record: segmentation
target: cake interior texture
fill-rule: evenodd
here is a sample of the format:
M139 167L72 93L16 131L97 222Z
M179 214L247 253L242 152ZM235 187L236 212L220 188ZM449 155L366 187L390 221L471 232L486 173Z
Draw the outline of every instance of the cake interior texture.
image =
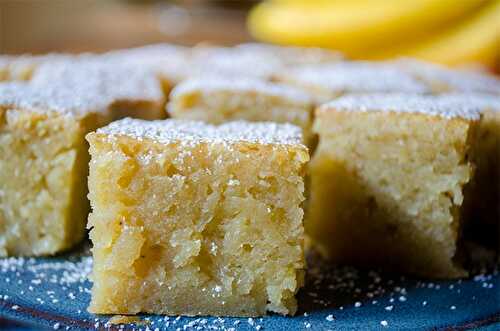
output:
M301 205L304 199L303 171L308 158L307 149L303 146L264 144L249 142L228 143L220 140L201 139L193 144L180 141L162 142L144 137L140 138L127 135L110 135L102 130L88 135L91 157L89 183L89 195L93 210L89 219L94 260L92 300L88 311L97 313L134 314L140 312L193 315L258 316L270 311L282 314L294 314L297 306L295 295L304 282L303 213Z
M311 182L311 196L306 223L306 229L318 249L326 256L335 262L356 264L364 266L378 266L428 277L446 278L462 276L466 274L457 261L457 244L460 237L465 186L470 182L474 167L468 159L469 149L477 131L477 121L471 121L461 118L447 118L422 114L389 112L347 112L332 110L318 113L314 128L320 138L318 149L310 164Z
M85 196L87 191L84 179L87 175L87 166L89 159L84 135L97 127L97 116L91 116L81 119L54 112L41 112L5 107L0 107L0 173L0 256L15 255L40 255L51 254L68 248L83 238L88 210Z

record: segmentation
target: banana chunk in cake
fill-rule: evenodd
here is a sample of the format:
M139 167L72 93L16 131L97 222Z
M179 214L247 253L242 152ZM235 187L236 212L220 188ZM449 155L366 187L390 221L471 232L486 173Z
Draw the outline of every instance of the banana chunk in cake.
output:
M295 294L303 284L305 266L303 240L304 167L309 158L307 148L303 146L299 127L287 124L232 122L219 126L182 120L148 121L123 119L88 135L91 157L89 182L90 198L93 211L89 219L94 260L92 298L89 310L94 313L133 314L143 312L178 315L211 315L258 316L270 311L282 314L294 314L296 310Z
M177 86L171 93L168 109L170 116L174 118L195 120L199 120L214 124L219 124L233 120L262 121L270 121L280 123L292 123L303 129L305 140L309 141L311 137L312 114L313 106L312 101L308 94L295 88L281 84L268 82L261 80L248 78L234 79L223 77L207 77L203 78L196 78L185 81Z
M359 61L353 61L349 62L343 62L301 66L278 73L275 78L278 81L296 86L302 89L309 91L314 97L317 103L323 103L345 94L386 93L390 92L418 94L430 92L428 87L411 75L393 65L382 63Z
M470 107L431 96L386 95L344 96L317 109L314 129L319 135L319 145L310 164L311 194L305 228L317 249L333 261L367 266L379 266L428 277L446 278L466 275L457 260L457 246L462 225L462 205L467 197L465 186L471 181L474 166L468 155L473 151L479 119L478 107Z
M87 188L86 182L89 158L85 134L118 118L132 114L149 118L161 113L163 95L157 82L123 68L112 75L104 71L76 69L71 76L59 75L34 77L31 84L15 83L0 84L0 170L0 256L17 255L50 255L71 247L83 238L88 211Z

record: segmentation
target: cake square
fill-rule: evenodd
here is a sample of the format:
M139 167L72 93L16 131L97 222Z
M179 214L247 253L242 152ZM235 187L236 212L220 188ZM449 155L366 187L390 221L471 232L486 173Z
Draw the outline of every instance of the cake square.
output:
M393 65L385 63L380 63L364 61L352 61L348 62L328 63L321 64L300 66L284 71L277 73L273 79L309 91L318 104L325 103L342 95L347 94L386 93L399 93L420 94L429 92L429 88L410 74Z
M302 144L300 129L288 124L233 122L218 126L182 120L146 121L123 119L87 135L91 157L89 183L89 195L93 210L89 218L90 237L93 243L93 285L90 313L133 314L141 312L178 315L258 316L270 311L282 314L294 314L296 310L295 292L302 286L305 266L303 240L304 167L309 158L307 148Z
M462 207L470 196L466 187L471 181L474 165L469 158L469 153L474 153L479 117L478 109L430 96L388 95L345 96L322 106L317 111L313 128L319 136L319 145L310 164L311 190L306 221L306 231L312 238L313 245L325 256L335 262L387 268L427 277L444 278L460 277L466 274L460 264L458 246L462 224Z
M159 84L155 78L124 68L113 73L90 66L85 66L88 70L75 67L75 71L68 70L65 65L54 75L41 75L45 70L39 69L30 83L0 83L0 181L0 256L21 255L28 256L51 255L71 247L83 238L89 206L86 181L89 157L85 134L118 118L132 114L149 118L161 113L163 96ZM50 72L56 72L55 66Z
M106 120L99 104L93 104L86 109L81 108L77 103L73 103L74 97L72 93L63 94L59 91L37 90L23 84L0 84L0 174L0 256L19 255L49 255L66 249L83 239L88 208L85 198L86 192L85 178L89 159L84 137L86 133L93 130Z
M225 122L237 120L255 121L270 121L280 123L289 123L299 126L304 132L305 141L309 143L312 137L311 131L313 106L312 101L308 94L293 87L257 79L247 78L234 79L221 76L195 78L184 81L175 87L170 96L168 111L172 118L198 120L214 124L220 124Z

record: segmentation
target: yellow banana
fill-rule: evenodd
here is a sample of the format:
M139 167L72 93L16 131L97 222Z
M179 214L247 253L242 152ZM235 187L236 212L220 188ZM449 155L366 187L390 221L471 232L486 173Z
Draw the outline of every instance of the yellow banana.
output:
M382 58L390 57L396 55L403 55L416 57L428 60L452 65L466 63L477 62L492 67L498 67L500 58L500 0L496 0L483 7L480 11L469 17L459 24L453 26L436 35L415 44L405 45L392 49L386 50L375 55L375 57Z
M367 50L378 49L405 41L409 38L413 39L427 34L449 23L466 15L488 1L486 0L420 0L416 1L402 0L364 0L336 1L318 0L314 1L300 0L276 0L264 2L254 8L250 14L248 22L251 33L258 39L283 44L290 44L302 46L318 46L343 50L347 55L358 56L365 54Z

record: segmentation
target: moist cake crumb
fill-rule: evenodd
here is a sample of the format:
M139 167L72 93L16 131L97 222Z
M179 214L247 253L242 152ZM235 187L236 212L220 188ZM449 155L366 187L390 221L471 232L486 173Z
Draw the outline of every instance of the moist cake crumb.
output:
M94 261L92 298L89 311L95 313L133 314L144 312L174 315L259 316L269 311L292 316L297 308L295 294L302 285L305 264L303 246L304 235L302 203L304 199L304 168L309 156L306 148L301 142L301 130L289 124L232 122L216 126L199 122L169 120L152 122L124 119L88 135L91 156L89 182L89 198L94 209L89 218L90 236L94 246L93 251ZM213 320L224 324L224 318Z
M310 164L311 187L306 228L314 247L333 262L378 266L428 277L461 277L466 273L457 257L462 238L458 230L465 224L463 208L471 195L467 189L476 168L473 156L477 151L480 110L478 106L453 102L442 96L432 96L389 94L343 96L322 106L317 110L314 128L319 135L319 145Z

